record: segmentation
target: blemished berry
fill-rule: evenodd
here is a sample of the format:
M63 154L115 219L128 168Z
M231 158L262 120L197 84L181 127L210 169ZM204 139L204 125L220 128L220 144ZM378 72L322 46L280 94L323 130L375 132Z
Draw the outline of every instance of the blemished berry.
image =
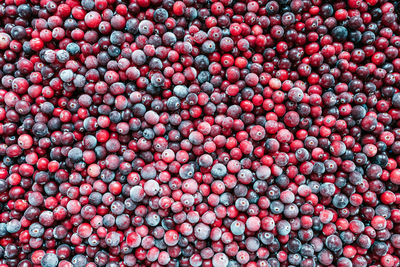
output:
M0 266L111 266L344 266L374 266L393 267L399 264L400 232L399 188L400 184L400 108L399 9L397 1L353 0L339 2L298 0L261 1L139 0L130 2L105 0L14 1L6 0L0 6Z

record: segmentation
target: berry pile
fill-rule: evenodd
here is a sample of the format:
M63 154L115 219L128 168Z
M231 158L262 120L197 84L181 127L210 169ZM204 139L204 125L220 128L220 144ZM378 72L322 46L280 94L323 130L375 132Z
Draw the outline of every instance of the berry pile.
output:
M0 7L0 267L189 266L235 267L320 266L359 267L374 266L391 267L400 266L400 53L400 6L398 2L383 0L220 0L2 0Z

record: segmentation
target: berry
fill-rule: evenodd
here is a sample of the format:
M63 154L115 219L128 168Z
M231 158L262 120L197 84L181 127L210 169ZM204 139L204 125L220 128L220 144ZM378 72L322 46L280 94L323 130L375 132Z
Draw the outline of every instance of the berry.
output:
M41 1L5 0L0 5L0 203L0 264L10 266L351 266L397 266L400 259L396 249L400 248L399 228L400 142L400 92L399 25L398 4L390 1L354 0L331 3L324 1L191 1L153 0L121 1L91 0Z

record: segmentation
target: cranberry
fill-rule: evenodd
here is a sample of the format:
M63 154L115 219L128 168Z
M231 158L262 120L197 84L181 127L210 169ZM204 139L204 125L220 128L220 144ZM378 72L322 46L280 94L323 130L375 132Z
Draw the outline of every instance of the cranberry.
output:
M8 0L1 4L0 63L0 154L2 158L0 169L0 264L10 266L231 266L330 266L398 266L400 212L396 207L399 203L400 106L399 25L396 3L372 0L331 3L320 1L202 1L140 0L129 3L101 0L28 2Z

